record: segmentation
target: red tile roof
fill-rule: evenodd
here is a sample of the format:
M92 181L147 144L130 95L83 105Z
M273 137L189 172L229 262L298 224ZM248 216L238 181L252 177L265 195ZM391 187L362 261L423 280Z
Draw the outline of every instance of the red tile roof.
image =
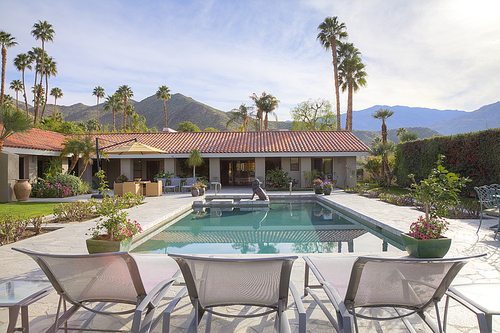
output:
M22 134L17 133L7 138L4 142L4 147L20 148L29 149L43 150L54 151L62 151L62 146L61 144L66 136L65 134L43 130L37 129L31 129L28 133Z
M180 132L172 133L168 132L152 133L119 133L99 134L100 146L104 147L135 138L142 143L165 151L170 154L179 154L188 153L195 148L202 153L295 153L338 152L368 152L370 148L349 131L268 131L266 132ZM117 146L105 150L116 149Z

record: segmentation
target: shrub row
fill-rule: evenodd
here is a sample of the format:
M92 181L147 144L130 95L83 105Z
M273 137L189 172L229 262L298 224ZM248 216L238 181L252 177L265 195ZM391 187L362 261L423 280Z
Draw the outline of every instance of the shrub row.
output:
M43 221L43 216L38 216L30 218L26 218L15 216L11 213L7 214L3 214L0 218L0 245L4 245L9 243L13 241L15 242L19 240L25 233L26 229L31 225L36 235L40 234L42 229Z
M73 175L63 174L59 174L53 177L48 177L47 179L39 178L32 184L31 196L34 197L49 198L74 196L88 193L89 189L89 185L86 183L81 181L81 179Z
M473 181L468 183L465 189L465 194L473 193L473 187L487 184L500 183L500 129L490 129L483 131L431 138L398 144L395 152L396 166L395 175L400 186L409 187L411 182L407 175L414 174L417 182L427 177L431 169L435 167L439 155L445 155L443 166L451 172L470 178Z

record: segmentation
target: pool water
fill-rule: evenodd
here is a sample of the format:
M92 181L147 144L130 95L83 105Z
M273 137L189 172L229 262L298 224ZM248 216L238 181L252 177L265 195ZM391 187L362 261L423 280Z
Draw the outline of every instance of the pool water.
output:
M189 213L165 228L158 229L150 234L146 240L139 240L139 244L130 252L141 253L211 254L248 254L301 253L338 253L396 251L401 248L400 244L379 234L365 226L362 222L318 203L281 203L271 205L269 209L252 211L236 209L226 211L214 208Z

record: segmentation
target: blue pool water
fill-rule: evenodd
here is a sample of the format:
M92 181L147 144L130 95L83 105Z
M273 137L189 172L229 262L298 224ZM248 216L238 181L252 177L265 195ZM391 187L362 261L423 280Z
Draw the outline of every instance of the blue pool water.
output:
M398 243L381 235L370 229L360 222L340 212L317 203L283 203L272 204L269 210L247 211L236 209L228 211L212 208L197 213L190 212L167 227L154 231L143 240L138 240L138 244L131 252L142 253L212 254L311 253L337 253L394 251L401 247Z

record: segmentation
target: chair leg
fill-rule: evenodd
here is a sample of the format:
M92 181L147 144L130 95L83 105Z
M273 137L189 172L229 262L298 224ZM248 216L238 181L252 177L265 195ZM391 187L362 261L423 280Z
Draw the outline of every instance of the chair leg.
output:
M480 217L480 222L478 228L476 232L476 234L478 234L482 223L483 215L482 208L481 206Z

